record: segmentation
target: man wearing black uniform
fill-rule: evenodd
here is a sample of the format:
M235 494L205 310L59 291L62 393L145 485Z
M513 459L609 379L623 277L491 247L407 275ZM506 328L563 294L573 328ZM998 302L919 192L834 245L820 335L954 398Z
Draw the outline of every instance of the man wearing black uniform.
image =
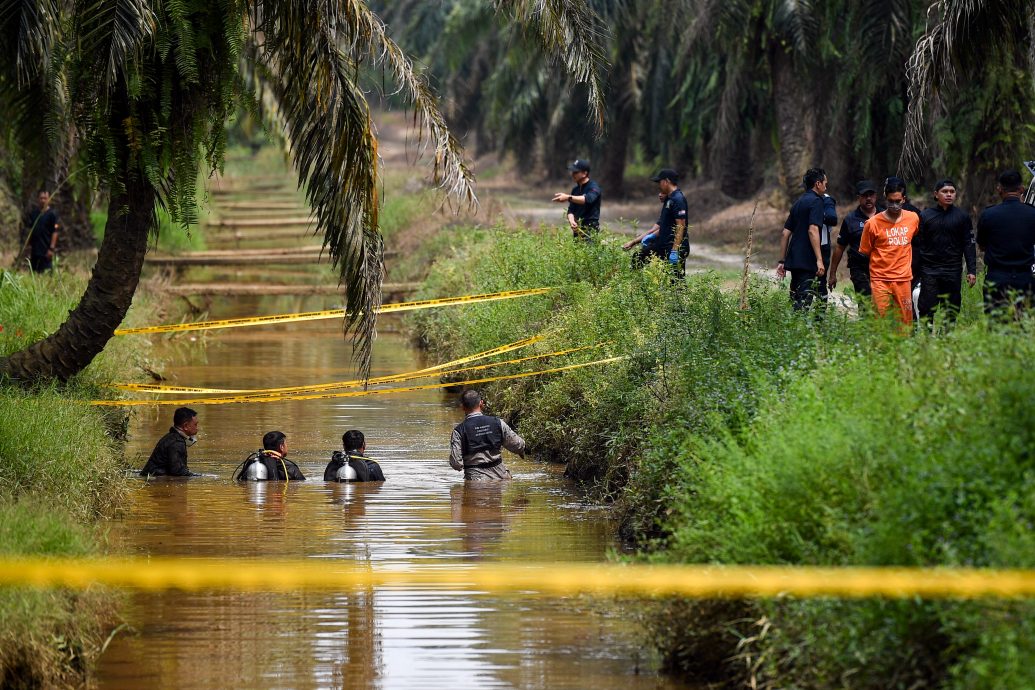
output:
M976 252L974 244L973 227L970 216L955 205L956 187L951 179L943 179L936 183L934 191L936 205L923 211L921 215L921 229L913 244L919 255L919 271L921 283L918 305L918 312L921 318L930 318L939 305L949 305L948 318L955 320L961 304L961 265L965 260L968 285L973 286L976 281Z
M359 430L351 430L342 435L342 440L344 451L334 451L324 473L324 481L353 482L385 481L385 477L378 463L365 457L366 448L364 435Z
M588 240L593 238L599 231L600 212L602 191L598 184L590 179L590 165L588 160L576 159L567 167L575 184L570 193L556 193L552 200L557 203L568 203L567 219L575 238Z
M826 271L821 248L820 230L824 223L824 197L827 187L827 175L822 169L814 168L807 171L803 178L804 193L793 205L784 226L781 239L781 259L777 265L777 277L782 280L789 270L791 274L790 294L795 309L804 309L809 307L820 290L819 283L824 278Z
M43 272L51 269L54 255L56 251L59 226L57 212L50 207L50 194L45 190L40 190L38 196L39 207L33 209L28 218L28 234L30 249L30 265L33 272Z
M639 255L634 259L635 265L644 265L653 255L671 264L677 277L682 279L685 275L685 262L689 252L689 235L687 231L688 205L685 197L678 187L679 174L673 169L663 169L650 179L658 184L659 195L662 205L658 220L649 230L623 245L623 249L628 250L640 245Z
M858 206L844 218L837 239L837 245L834 251L828 274L828 284L831 291L837 286L837 271L842 257L847 249L848 256L847 263L851 280L856 293L862 295L871 295L869 268L869 258L858 251L865 222L877 213L876 199L877 195L876 185L872 181L864 180L856 185Z
M1000 204L987 208L979 217L977 229L977 243L984 253L984 258L987 269L985 280L985 310L1010 305L1009 292L1016 292L1029 301L1035 294L1035 208L1021 201L1025 191L1019 172L1010 170L1000 175L997 190L1002 200Z
M140 472L141 476L155 477L160 476L198 476L189 470L187 464L187 448L195 443L199 426L196 411L186 407L180 407L174 411L173 424L168 433L159 440L144 467Z
M265 434L263 438L263 450L254 453L245 460L238 476L237 480L268 481L282 481L287 480L304 481L305 477L295 463L287 459L288 450L285 433L278 431L272 431Z
M463 471L465 480L476 481L511 479L512 475L502 461L501 448L505 448L524 458L525 441L500 418L483 414L481 394L474 390L466 390L460 400L466 418L454 428L451 437L449 463L454 470Z

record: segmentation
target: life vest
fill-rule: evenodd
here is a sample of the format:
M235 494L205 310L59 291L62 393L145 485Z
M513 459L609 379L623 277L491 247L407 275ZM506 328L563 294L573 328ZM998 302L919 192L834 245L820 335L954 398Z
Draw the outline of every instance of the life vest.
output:
M499 455L503 442L502 421L498 417L481 414L470 416L454 428L459 432L461 443L461 449L464 456L480 452L486 452L492 455Z

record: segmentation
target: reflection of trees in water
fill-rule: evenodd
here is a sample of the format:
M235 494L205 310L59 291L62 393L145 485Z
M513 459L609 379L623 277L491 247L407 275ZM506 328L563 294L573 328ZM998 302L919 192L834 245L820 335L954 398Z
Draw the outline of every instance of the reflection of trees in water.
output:
M339 656L334 664L333 677L333 688L364 688L373 687L375 681L381 678L384 670L383 647L383 638L376 613L375 590L371 587L360 590L356 590L339 600L339 606L345 605L344 613L339 609L336 619L344 619L346 624L344 649L338 650Z
M453 485L450 490L452 521L460 526L463 552L466 557L477 558L486 552L488 548L500 541L507 530L508 523L528 504L522 486L514 486L513 482L496 481L468 482ZM516 493L505 508L504 496Z

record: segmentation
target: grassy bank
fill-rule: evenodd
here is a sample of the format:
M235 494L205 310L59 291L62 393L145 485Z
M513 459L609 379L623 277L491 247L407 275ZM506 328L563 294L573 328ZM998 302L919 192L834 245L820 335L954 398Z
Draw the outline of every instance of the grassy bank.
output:
M99 553L105 548L99 519L114 513L125 488L121 450L110 432L125 423L83 402L103 393L99 385L112 380L136 377L140 366L149 366L146 341L117 340L70 384L31 391L0 385L0 554L32 556L78 556ZM103 645L112 621L114 594L100 590L78 592L9 588L0 591L0 687L68 687L82 685L85 673ZM0 273L0 355L14 352L56 328L79 298L85 285L85 277L62 272L44 275Z
M612 247L575 245L562 236L494 231L477 235L434 266L426 283L426 297L556 284L564 288L546 297L422 313L414 322L423 340L443 359L542 332L550 334L541 351L609 342L598 351L630 356L616 365L498 384L486 391L495 411L512 420L540 458L565 462L571 474L594 481L615 500L627 535L638 543L643 557L660 562L1030 567L1035 559L1030 527L1035 519L1032 460L1035 435L1033 320L1005 324L982 317L973 290L958 328L900 338L889 324L834 312L813 319L792 312L784 289L758 280L749 285L750 310L742 311L728 275L700 275L673 286L660 266L633 272L626 255ZM959 602L802 600L787 598L752 602L667 601L650 608L643 622L671 671L697 681L764 687L1035 687L1032 605L1025 602Z

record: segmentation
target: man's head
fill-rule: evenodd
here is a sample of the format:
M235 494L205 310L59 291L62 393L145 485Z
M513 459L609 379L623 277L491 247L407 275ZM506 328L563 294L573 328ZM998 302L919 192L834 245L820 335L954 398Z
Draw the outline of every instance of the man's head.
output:
M283 455L287 454L286 434L279 431L269 431L263 437L263 449L271 451L275 451Z
M1017 195L1018 196L1023 195L1025 191L1020 173L1015 170L1007 170L1002 173L998 179L997 191L1001 197Z
M857 183L856 187L856 191L859 207L868 213L873 213L876 207L877 189L876 185L871 180L864 180Z
M50 200L50 192L44 189L38 191L37 199L39 204L41 208L45 208L49 206Z
M362 432L355 430L349 430L343 434L342 439L343 447L346 452L357 452L362 453L365 449L365 438Z
M887 213L889 217L895 218L899 215L906 200L905 193L906 187L905 183L901 178L892 176L886 179L884 187L884 195L887 208Z
M955 184L953 180L947 178L937 181L933 190L936 202L943 208L947 208L951 206L955 203L957 193Z
M482 398L478 391L471 389L469 389L462 394L460 398L461 405L465 413L469 413L480 410L482 405Z
M187 407L181 407L174 410L173 421L173 425L189 436L193 436L197 434L199 426L196 412L192 409Z
M659 191L663 194L668 195L674 190L678 188L679 175L675 169L662 169L654 176L649 179L654 182L658 183Z
M590 179L590 164L588 160L580 159L575 159L572 163L567 166L568 171L570 172L573 180L576 184L583 184Z
M811 190L821 195L826 193L827 189L827 175L823 169L818 167L807 170L803 178L803 186L806 191Z

